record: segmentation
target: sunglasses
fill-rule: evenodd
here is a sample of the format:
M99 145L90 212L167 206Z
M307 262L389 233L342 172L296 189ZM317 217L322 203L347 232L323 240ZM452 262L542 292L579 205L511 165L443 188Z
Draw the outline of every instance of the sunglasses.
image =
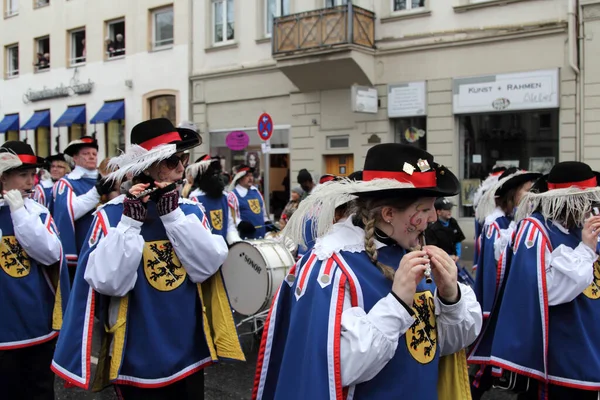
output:
M180 156L179 156L175 154L164 160L165 165L170 169L176 169L181 161L182 166L183 165L184 169L187 165L189 161L190 155L189 153L184 153Z

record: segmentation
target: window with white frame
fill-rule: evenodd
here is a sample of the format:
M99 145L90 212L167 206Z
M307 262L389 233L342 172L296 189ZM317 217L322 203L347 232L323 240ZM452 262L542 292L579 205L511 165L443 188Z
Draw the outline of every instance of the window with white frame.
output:
M5 16L8 17L19 14L18 13L18 8L19 4L18 0L5 0Z
M265 35L269 37L272 33L273 25L274 18L286 15L290 12L289 0L265 0L266 19L265 20Z
M152 48L154 50L171 47L174 43L174 20L173 7L159 9L152 12L152 27L153 31Z
M37 53L36 58L34 64L36 72L47 70L50 68L50 41L49 36L46 36L35 39L36 49Z
M398 11L411 10L425 7L425 0L392 0L393 7L393 11Z
M326 0L325 5L327 7L333 7L342 5L346 5L348 2L348 0Z
M81 29L70 31L69 35L70 43L70 53L69 64L72 66L82 64L86 62L86 35L85 28Z
M7 45L5 55L6 53L6 77L15 77L19 75L19 50L18 43L14 45L8 46Z
M125 19L120 19L107 22L107 27L108 35L105 40L106 50L105 48L106 54L109 58L124 56L126 52L125 31Z
M212 9L213 7L213 40L214 44L222 44L234 40L234 0L213 0Z

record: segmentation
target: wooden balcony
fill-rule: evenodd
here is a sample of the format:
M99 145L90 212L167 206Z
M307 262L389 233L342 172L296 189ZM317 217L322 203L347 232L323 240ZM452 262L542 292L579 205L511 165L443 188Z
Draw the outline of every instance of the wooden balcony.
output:
M316 10L275 18L272 33L272 53L280 68L300 90L319 90L347 87L353 84L372 84L373 60L373 53L375 46L375 13L351 4L341 6ZM323 74L324 68L332 74Z

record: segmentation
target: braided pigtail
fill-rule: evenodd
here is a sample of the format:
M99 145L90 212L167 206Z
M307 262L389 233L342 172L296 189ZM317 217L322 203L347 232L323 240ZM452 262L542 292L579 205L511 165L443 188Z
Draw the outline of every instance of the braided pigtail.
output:
M377 248L375 242L375 218L369 216L369 211L366 209L362 209L362 221L365 227L365 250L371 261L384 275L388 280L393 280L395 272L392 268L378 261L378 253Z

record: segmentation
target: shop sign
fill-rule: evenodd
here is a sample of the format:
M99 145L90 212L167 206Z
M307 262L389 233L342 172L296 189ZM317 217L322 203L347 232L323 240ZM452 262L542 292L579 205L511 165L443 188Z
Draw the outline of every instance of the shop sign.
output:
M377 114L378 110L378 94L376 89L371 87L360 86L354 85L351 90L352 102L352 111L355 112L360 113Z
M72 82L70 86L66 86L62 84L54 88L50 88L44 87L40 90L36 90L28 89L26 93L23 96L23 101L25 104L32 102L66 97L78 95L88 94L92 92L94 84L90 79L87 83L81 83L75 79Z
M453 79L453 114L460 114L538 109L559 108L559 90L558 69L521 73L494 75L457 79Z
M426 116L426 83L422 81L420 82L414 82L388 85L388 118L396 118L422 116Z

